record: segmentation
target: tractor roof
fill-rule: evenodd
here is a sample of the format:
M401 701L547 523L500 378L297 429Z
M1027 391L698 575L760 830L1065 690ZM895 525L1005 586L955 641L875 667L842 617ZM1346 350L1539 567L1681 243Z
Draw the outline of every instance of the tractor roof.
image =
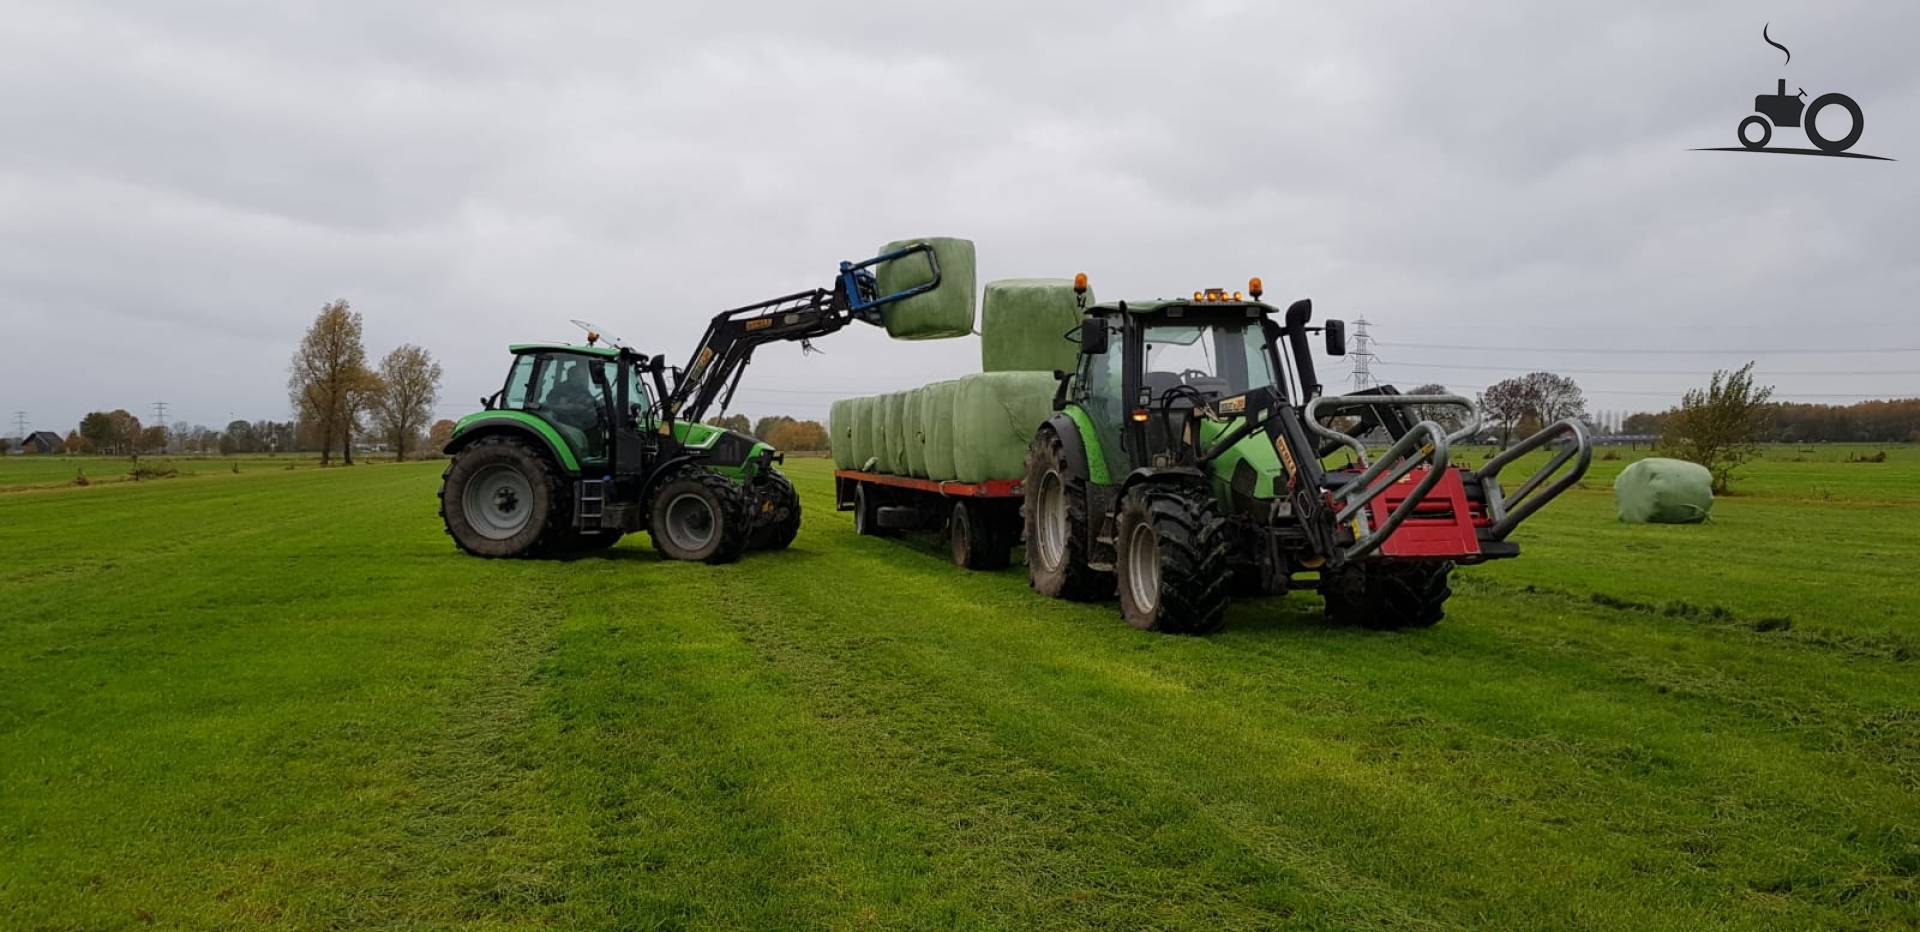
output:
M1263 302L1257 301L1205 300L1196 301L1188 298L1173 298L1108 302L1101 302L1095 306L1095 310L1118 313L1124 303L1126 312L1139 315L1154 315L1183 312L1187 308L1193 308L1200 313L1249 309L1265 314L1278 314L1279 310Z
M517 354L533 352L569 352L611 358L618 356L618 348L600 345L584 346L556 343L529 343L527 344L514 344L509 347L510 352Z

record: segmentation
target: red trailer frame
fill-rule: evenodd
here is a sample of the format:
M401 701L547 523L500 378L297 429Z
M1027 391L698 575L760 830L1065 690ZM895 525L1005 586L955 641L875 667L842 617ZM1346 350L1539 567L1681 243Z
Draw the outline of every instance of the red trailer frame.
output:
M983 570L1000 569L1010 565L1012 553L1023 535L1023 481L1018 479L971 483L954 480L937 480L839 468L834 472L837 510L855 512L855 533L870 536L887 536L899 531L945 529L949 535L953 561L964 568Z

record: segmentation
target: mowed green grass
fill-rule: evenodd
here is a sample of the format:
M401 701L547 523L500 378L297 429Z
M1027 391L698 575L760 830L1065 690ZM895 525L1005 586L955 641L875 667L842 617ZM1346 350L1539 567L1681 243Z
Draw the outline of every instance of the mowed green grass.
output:
M1920 924L1920 492L1920 455L1901 447L1882 465L1776 447L1703 527L1622 527L1610 515L1611 461L1523 532L1523 559L1461 572L1447 621L1428 631L1383 634L1327 626L1312 593L1235 604L1226 633L1202 640L1129 630L1112 604L1053 603L1028 591L1023 568L985 575L955 571L935 542L861 539L831 506L830 466L816 459L789 463L809 513L795 548L721 568L664 562L640 535L602 555L555 562L488 562L457 555L433 512L440 464L198 472L182 479L0 494L0 925L17 928L212 927L1354 927L1882 927Z

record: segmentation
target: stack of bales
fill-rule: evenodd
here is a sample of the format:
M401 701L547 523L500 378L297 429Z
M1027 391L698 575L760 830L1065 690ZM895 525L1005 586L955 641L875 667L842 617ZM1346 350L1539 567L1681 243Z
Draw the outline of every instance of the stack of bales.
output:
M1081 319L1070 281L1053 279L1013 279L989 283L985 289L982 314L982 372L905 391L836 401L830 412L832 446L837 467L933 479L977 482L1018 478L1023 474L1027 447L1037 427L1049 416L1056 385L1053 370L1073 370L1078 350L1068 336ZM948 258L935 243L943 279L941 288L901 303L904 308L921 298L941 297L944 317L919 317L896 328L892 313L886 323L891 336L918 339L937 329L952 335L961 316L955 298L944 293L955 276ZM913 281L883 267L877 272L883 294ZM962 332L971 332L971 244L964 263L969 279Z

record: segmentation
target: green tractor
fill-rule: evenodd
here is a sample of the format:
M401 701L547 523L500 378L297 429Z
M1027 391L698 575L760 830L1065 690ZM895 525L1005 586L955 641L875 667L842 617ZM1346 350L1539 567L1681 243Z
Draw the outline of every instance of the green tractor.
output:
M1203 634L1220 628L1231 598L1317 588L1333 620L1384 629L1430 626L1442 618L1454 567L1519 555L1508 534L1582 477L1591 462L1591 444L1580 422L1569 418L1547 427L1473 470L1450 465L1451 447L1479 431L1477 409L1463 396L1404 396L1388 385L1349 395L1326 396L1315 375L1310 334L1323 334L1329 356L1346 352L1343 321L1310 328L1311 301L1299 300L1282 312L1260 301L1260 279L1249 282L1250 296L1210 288L1185 299L1085 306L1085 277L1076 279L1084 313L1076 371L1059 373L1054 412L1032 439L1022 491L1031 585L1050 597L1091 600L1117 595L1128 623L1149 630ZM1543 465L1509 492L1499 476L1516 458L1551 445L1556 448ZM1368 440L1388 449L1373 457ZM1344 453L1345 464L1324 465Z
M514 358L502 389L482 399L483 410L460 419L444 452L452 456L438 495L446 531L463 552L489 558L548 556L610 547L628 533L647 530L656 548L671 559L727 563L749 549L784 549L793 541L801 523L801 501L778 467L783 455L754 437L702 423L709 409L726 410L756 347L771 342L809 340L838 331L852 321L883 325L883 307L940 286L938 263L930 246L918 244L859 262L842 262L834 287L799 292L717 314L685 367L668 366L662 356L643 354L577 320L588 332L586 345L525 344L509 347ZM924 254L931 278L911 287L881 295L873 269L881 263Z

